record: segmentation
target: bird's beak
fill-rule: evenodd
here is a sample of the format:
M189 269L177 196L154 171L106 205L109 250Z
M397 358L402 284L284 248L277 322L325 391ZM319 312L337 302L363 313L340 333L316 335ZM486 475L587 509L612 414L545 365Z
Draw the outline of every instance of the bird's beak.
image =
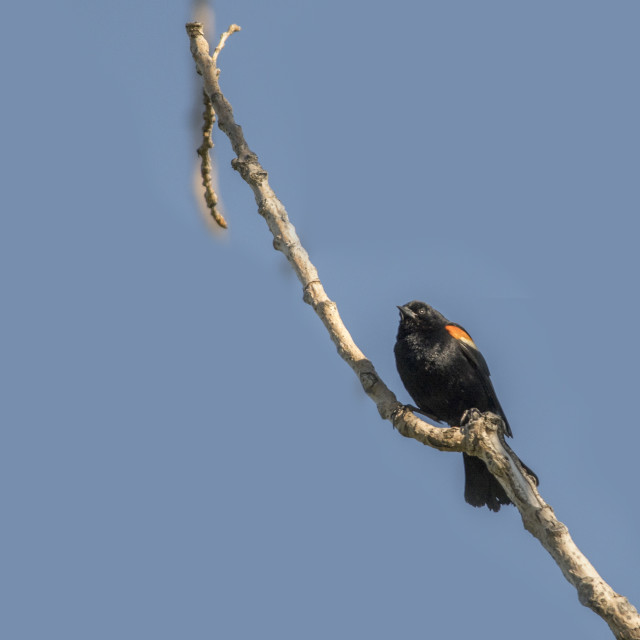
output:
M405 305L406 306L397 306L400 312L402 320L403 319L407 318L409 319L416 320L418 315Z

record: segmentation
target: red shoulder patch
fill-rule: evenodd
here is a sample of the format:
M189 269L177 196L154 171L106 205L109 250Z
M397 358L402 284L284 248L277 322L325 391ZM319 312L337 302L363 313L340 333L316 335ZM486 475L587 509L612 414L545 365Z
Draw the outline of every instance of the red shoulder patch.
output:
M466 331L460 327L453 325L445 325L445 329L449 332L452 337L465 343L476 349L478 349L472 339Z

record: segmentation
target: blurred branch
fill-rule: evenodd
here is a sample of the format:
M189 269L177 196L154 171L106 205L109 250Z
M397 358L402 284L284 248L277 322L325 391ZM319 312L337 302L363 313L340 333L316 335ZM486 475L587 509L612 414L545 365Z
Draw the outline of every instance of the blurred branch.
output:
M212 182L213 169L209 150L213 147L212 132L215 121L216 115L208 95L203 90L203 100L204 104L202 133L203 139L201 146L196 150L201 160L201 167L202 185L205 189L204 197L206 204L213 219L220 227L227 229L227 223L224 217L217 207L218 202L218 198Z
M518 458L504 441L503 422L498 416L473 410L467 413L461 427L442 428L434 426L416 417L410 409L399 403L393 393L380 378L373 365L358 348L341 319L335 303L328 298L316 270L300 241L283 205L270 187L267 174L246 142L241 127L235 122L231 105L221 92L218 80L220 72L216 65L217 55L227 39L238 27L232 25L222 38L212 57L200 23L188 23L186 27L198 73L203 77L205 90L218 116L218 126L229 138L236 157L231 163L253 191L260 215L264 217L273 236L273 247L284 254L301 282L304 301L310 305L323 322L340 356L353 369L366 393L375 403L382 418L390 421L403 436L413 438L429 446L445 451L462 451L481 458L501 483L520 512L525 528L537 538L557 563L566 578L577 590L580 602L590 608L608 623L616 638L627 640L640 640L640 615L627 599L612 590L574 543L565 525L558 520L523 471Z
M200 160L194 168L194 195L203 216L208 224L213 230L226 229L228 225L222 212L216 189L217 183L217 173L215 164L211 157L210 151L214 146L212 135L213 126L216 117L209 97L198 82L197 91L194 102L195 106L193 121L193 126L195 130L195 138L202 141L197 151ZM192 13L194 20L202 24L207 31L214 31L215 18L211 0L192 0ZM204 104L204 112L200 111L200 104Z

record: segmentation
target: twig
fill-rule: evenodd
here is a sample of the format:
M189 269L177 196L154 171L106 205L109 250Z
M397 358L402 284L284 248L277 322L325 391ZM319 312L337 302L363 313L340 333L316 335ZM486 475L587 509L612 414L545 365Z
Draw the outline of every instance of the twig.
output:
M218 80L219 72L215 63L219 51L230 34L239 29L234 25L225 33L212 58L200 23L188 23L186 27L198 73L203 76L205 89L218 115L219 127L229 138L236 157L231 163L253 190L259 213L264 217L274 238L272 246L284 254L302 284L304 302L311 305L327 329L340 355L355 372L368 396L375 402L381 417L391 421L401 434L440 450L465 452L480 457L499 480L520 512L525 528L535 536L554 559L569 582L576 587L580 602L590 608L608 623L615 636L621 640L640 640L640 615L627 599L612 590L573 542L566 526L556 519L552 509L542 498L535 487L523 473L518 459L504 442L502 421L497 416L470 411L463 427L439 428L419 419L400 403L380 378L372 364L358 348L339 316L336 304L328 298L306 251L302 246L284 207L270 187L267 174L246 142L241 128L234 120L232 108L220 90Z
M212 132L216 117L210 98L204 90L203 93L203 100L204 104L202 133L203 139L201 146L196 150L201 160L201 168L202 184L205 189L204 198L213 219L219 226L226 229L228 225L224 217L217 207L218 202L218 198L212 183L212 179L213 169L209 150L214 146L212 138Z
M220 39L219 43L215 49L212 58L213 64L216 65L218 56L225 45L226 41L232 34L241 30L241 27L235 24L231 24L227 31L223 33Z
M215 160L210 151L214 146L212 135L215 113L208 96L203 90L200 82L198 82L197 91L194 101L193 125L195 134L198 158L194 165L193 186L196 203L208 226L215 232L227 228L227 223L223 214L223 208L219 202L216 189L217 183L217 170ZM204 28L209 32L214 32L215 16L211 0L191 0L191 10L195 21L202 23ZM202 110L200 100L204 103L204 114Z

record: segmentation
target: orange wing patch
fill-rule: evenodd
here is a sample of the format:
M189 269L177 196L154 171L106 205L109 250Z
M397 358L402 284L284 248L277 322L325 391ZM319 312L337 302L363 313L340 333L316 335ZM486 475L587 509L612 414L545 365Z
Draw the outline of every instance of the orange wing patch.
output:
M453 325L446 325L445 328L450 334L454 338L463 342L477 350L476 346L472 339L466 331L460 327Z

